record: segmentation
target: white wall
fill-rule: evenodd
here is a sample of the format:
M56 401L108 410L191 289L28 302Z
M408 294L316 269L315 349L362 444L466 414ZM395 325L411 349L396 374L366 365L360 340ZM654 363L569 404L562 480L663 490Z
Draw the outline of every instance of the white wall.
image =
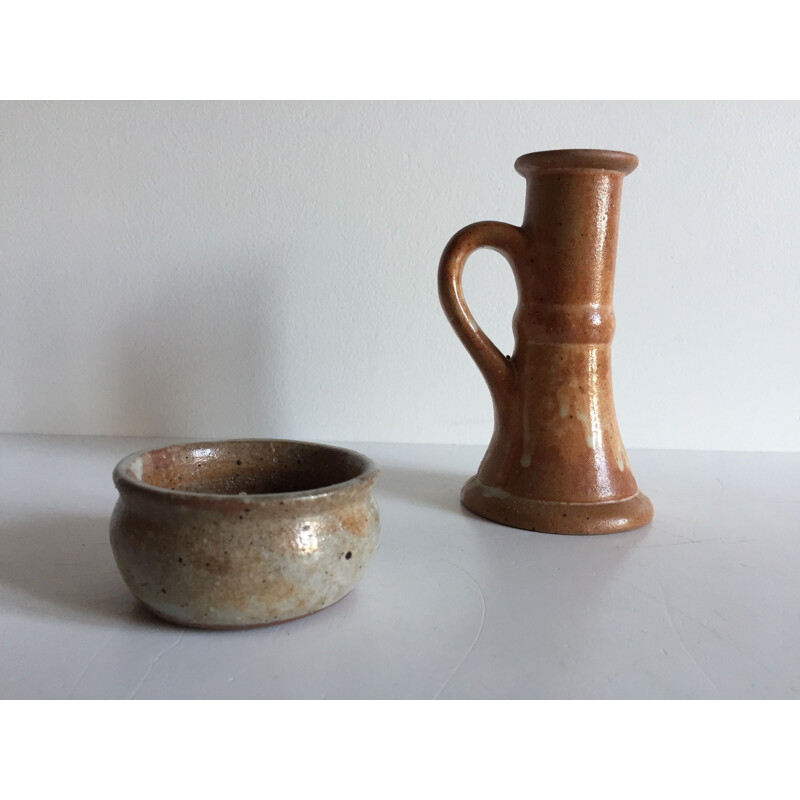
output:
M274 436L320 439L486 443L491 429L491 403L480 376L442 315L435 288L440 251L457 228L482 219L521 221L525 181L512 170L515 157L529 151L565 147L598 147L636 152L641 166L624 182L615 302L614 384L619 422L627 447L800 450L800 256L800 104L796 103L4 103L0 107L0 431L221 437ZM510 272L498 254L480 253L472 257L465 282L468 299L484 328L508 351L515 290Z

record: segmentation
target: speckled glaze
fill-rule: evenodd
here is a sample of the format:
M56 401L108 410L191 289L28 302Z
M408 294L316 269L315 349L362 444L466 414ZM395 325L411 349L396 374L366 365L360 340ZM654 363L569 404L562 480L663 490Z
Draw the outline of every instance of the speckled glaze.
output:
M132 594L156 614L172 622L193 627L225 629L267 625L312 614L340 600L358 583L378 544L380 518L371 491L379 471L370 459L349 450L316 444L281 440L237 440L171 446L130 455L117 465L112 476L120 495L110 522L111 545L119 569Z
M545 532L583 534L618 532L642 526L653 518L652 504L637 488L618 429L612 393L610 351L615 324L612 300L622 178L637 166L637 157L627 153L595 150L562 150L533 153L519 157L514 167L528 182L523 224L519 227L500 222L478 222L459 231L446 246L439 266L439 295L447 317L484 376L494 401L495 431L478 473L462 489L462 504L479 515L510 526ZM504 254L515 274L519 299L513 322L515 345L514 354L505 357L477 325L464 300L460 278L469 253L483 246Z

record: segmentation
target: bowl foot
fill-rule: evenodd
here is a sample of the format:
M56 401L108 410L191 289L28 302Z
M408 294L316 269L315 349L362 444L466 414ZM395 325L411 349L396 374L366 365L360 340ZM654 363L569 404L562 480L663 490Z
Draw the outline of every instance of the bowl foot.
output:
M191 620L179 619L155 608L140 600L141 605L155 616L173 625L181 627L205 630L228 631L245 630L270 627L299 620L311 616L334 606L347 596L348 592L344 596L325 606L294 617L263 622L257 622L245 624L212 624Z

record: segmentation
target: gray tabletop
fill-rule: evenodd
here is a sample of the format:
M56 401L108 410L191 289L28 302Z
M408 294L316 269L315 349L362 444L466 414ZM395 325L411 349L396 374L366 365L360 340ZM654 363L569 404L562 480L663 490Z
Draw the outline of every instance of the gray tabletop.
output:
M656 505L655 521L639 531L598 537L570 537L517 531L478 518L459 507L459 487L476 470L482 447L428 445L348 444L374 458L383 468L376 492L382 517L382 542L360 585L340 603L309 618L268 628L234 632L188 631L157 620L131 598L116 569L107 540L107 521L116 498L110 471L121 456L166 440L120 438L4 435L0 439L0 698L796 698L800 693L800 454L643 451L628 454L640 485Z

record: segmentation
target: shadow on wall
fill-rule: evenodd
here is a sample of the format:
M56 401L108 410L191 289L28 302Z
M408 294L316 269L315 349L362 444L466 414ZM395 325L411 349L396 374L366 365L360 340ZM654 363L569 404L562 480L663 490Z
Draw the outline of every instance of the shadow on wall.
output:
M203 269L203 281L193 281L167 274L127 308L118 330L118 357L115 362L118 405L113 423L125 435L180 436L206 438L277 435L284 423L287 405L278 388L283 384L280 360L274 357L281 340L278 302L267 283L268 269L253 270L251 263L247 269L226 265Z

